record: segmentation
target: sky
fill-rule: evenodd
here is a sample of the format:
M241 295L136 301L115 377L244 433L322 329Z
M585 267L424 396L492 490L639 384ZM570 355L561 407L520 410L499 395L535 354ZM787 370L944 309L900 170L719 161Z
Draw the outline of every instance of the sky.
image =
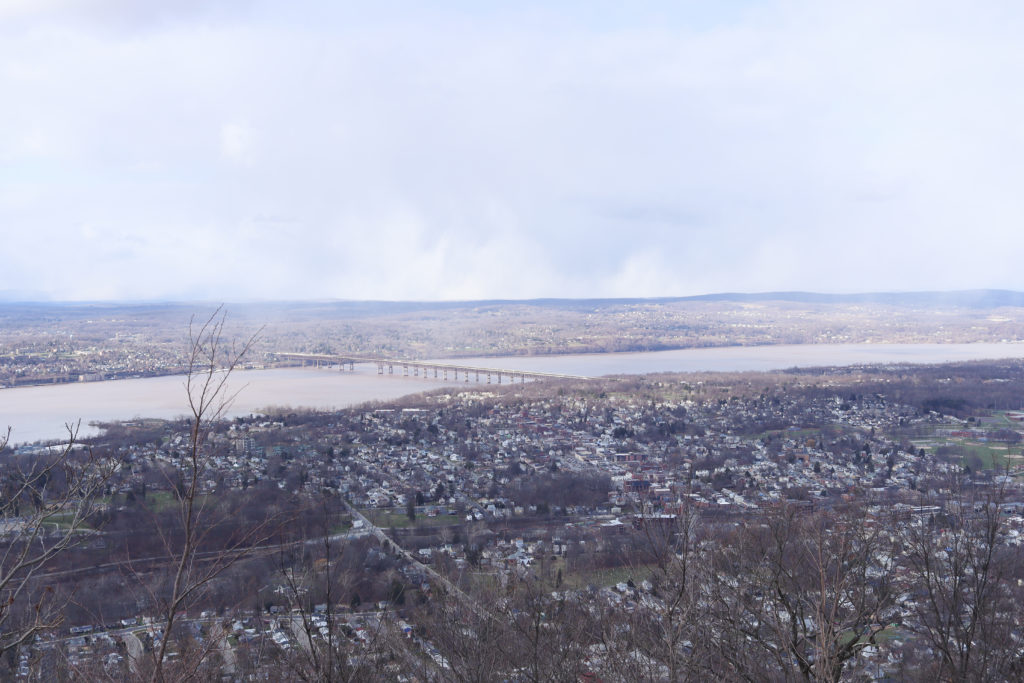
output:
M862 292L1024 287L1024 2L1011 1L882 0L670 0L665 2L345 0L0 0L0 299L106 300L475 299L491 298L684 296L702 293L780 291Z

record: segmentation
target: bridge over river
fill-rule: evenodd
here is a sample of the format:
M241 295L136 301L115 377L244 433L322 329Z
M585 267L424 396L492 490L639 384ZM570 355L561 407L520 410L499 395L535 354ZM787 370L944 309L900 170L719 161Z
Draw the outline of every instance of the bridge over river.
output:
M591 379L584 376L525 370L518 370L473 366L459 363L455 360L448 362L391 359L386 358L350 355L276 352L276 356L284 360L298 361L304 364L339 366L343 369L354 370L355 364L375 364L379 375L400 374L404 376L422 376L426 379L453 380L457 381L462 377L467 382L471 381L491 383L493 379L499 385L505 377L512 383L546 379Z

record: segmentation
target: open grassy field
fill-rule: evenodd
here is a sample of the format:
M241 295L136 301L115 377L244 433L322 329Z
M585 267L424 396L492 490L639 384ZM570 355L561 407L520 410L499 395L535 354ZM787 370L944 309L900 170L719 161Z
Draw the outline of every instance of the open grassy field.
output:
M589 586L605 587L632 580L637 583L650 577L652 565L640 564L636 565L607 568L598 568L572 572L563 569L563 587L569 589L580 589Z
M971 431L978 435L997 430L1021 430L1023 424L1009 418L1005 412L997 412L982 422L972 423L953 423L936 425L934 437L918 438L911 441L915 447L924 448L930 453L945 452L961 456L962 464L973 467L979 466L984 469L999 469L1020 464L1023 449L1021 443L1008 443L1004 441L989 441L977 436L946 436L947 431Z

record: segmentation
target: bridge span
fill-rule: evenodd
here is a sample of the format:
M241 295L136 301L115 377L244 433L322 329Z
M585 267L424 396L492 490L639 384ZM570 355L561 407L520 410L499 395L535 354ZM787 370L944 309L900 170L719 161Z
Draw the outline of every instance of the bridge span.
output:
M492 378L501 385L503 377L508 379L511 383L545 379L569 379L584 380L590 377L567 374L473 366L459 363L455 360L447 362L389 359L385 358L353 355L276 352L276 356L283 359L329 366L338 365L344 370L354 371L355 364L375 364L379 375L392 375L396 374L448 381L450 377L457 382L461 376L467 383L473 378L477 382L492 383Z

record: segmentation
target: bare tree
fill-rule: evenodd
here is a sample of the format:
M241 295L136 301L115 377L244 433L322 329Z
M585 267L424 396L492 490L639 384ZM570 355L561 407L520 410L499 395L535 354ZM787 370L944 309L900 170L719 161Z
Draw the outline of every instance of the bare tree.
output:
M587 673L586 659L590 621L585 605L578 595L551 592L552 586L544 579L524 573L521 578L511 577L498 616L508 623L507 637L497 643L505 660L514 663L516 678L529 682L577 680Z
M165 587L150 589L157 608L163 636L152 652L150 679L156 683L170 679L189 679L199 675L203 662L218 644L210 638L204 646L192 649L189 657L177 657L172 672L168 671L168 646L174 639L182 649L191 640L175 630L183 613L200 599L214 580L250 552L257 543L268 535L269 521L234 531L227 540L220 539L208 549L207 540L230 513L202 490L216 450L209 440L210 433L224 417L238 391L229 386L229 379L256 339L254 334L238 347L229 341L225 333L226 313L219 308L203 322L197 325L194 317L189 326L189 353L185 386L190 413L188 445L177 471L178 480L171 483L177 499L178 528L168 530L157 528L167 555L173 559L171 575Z
M640 528L636 549L629 555L635 559L634 577L641 585L633 585L621 599L627 604L611 605L598 621L601 627L603 649L606 653L599 671L602 676L616 680L706 680L709 675L702 662L708 639L708 621L700 604L706 580L705 564L700 548L698 512L686 496L673 513L655 514L645 506L638 520Z
M117 466L114 460L96 456L90 449L78 450L78 424L67 424L68 442L51 453L20 457L7 450L11 428L0 439L0 451L3 461L0 470L0 654L31 641L37 633L61 624L66 600L45 584L45 574L62 553L88 539L96 531L91 525L92 514L96 511L99 497Z
M502 675L515 667L501 644L508 640L510 625L506 619L497 617L479 607L477 600L486 596L488 604L493 603L493 592L500 589L495 585L486 587L484 596L476 596L473 603L453 593L437 593L422 607L416 617L417 624L421 626L430 647L435 647L444 659L424 662L424 677L455 683L479 683L500 679Z
M716 559L716 580L712 588L713 624L722 634L718 659L724 670L748 681L782 677L787 680L840 681L847 663L868 647L877 646L895 601L890 578L895 565L896 545L884 524L873 524L859 505L833 512L802 513L794 507L784 506L771 513L764 524L744 529L728 542Z
M354 541L333 535L331 531L331 518L326 502L322 501L320 514L314 522L314 528L300 530L298 540L284 549L278 559L278 576L289 609L287 615L280 618L280 622L296 640L298 645L279 657L282 673L295 680L344 683L371 678L376 662L389 648L392 632L389 626L390 612L384 611L370 628L364 630L362 644L353 643L345 634L347 626L338 607L345 597L355 594L355 566L359 566L359 557L366 554L368 540Z
M956 480L950 487L953 492L942 515L911 520L903 526L906 546L906 561L914 590L914 618L907 626L922 639L930 653L918 664L932 678L951 681L1019 679L1024 671L1024 659L1019 631L1019 606L1024 594L1020 586L1023 553L1020 547L1006 543L1002 505L1005 499L1004 484L991 484L977 491Z

